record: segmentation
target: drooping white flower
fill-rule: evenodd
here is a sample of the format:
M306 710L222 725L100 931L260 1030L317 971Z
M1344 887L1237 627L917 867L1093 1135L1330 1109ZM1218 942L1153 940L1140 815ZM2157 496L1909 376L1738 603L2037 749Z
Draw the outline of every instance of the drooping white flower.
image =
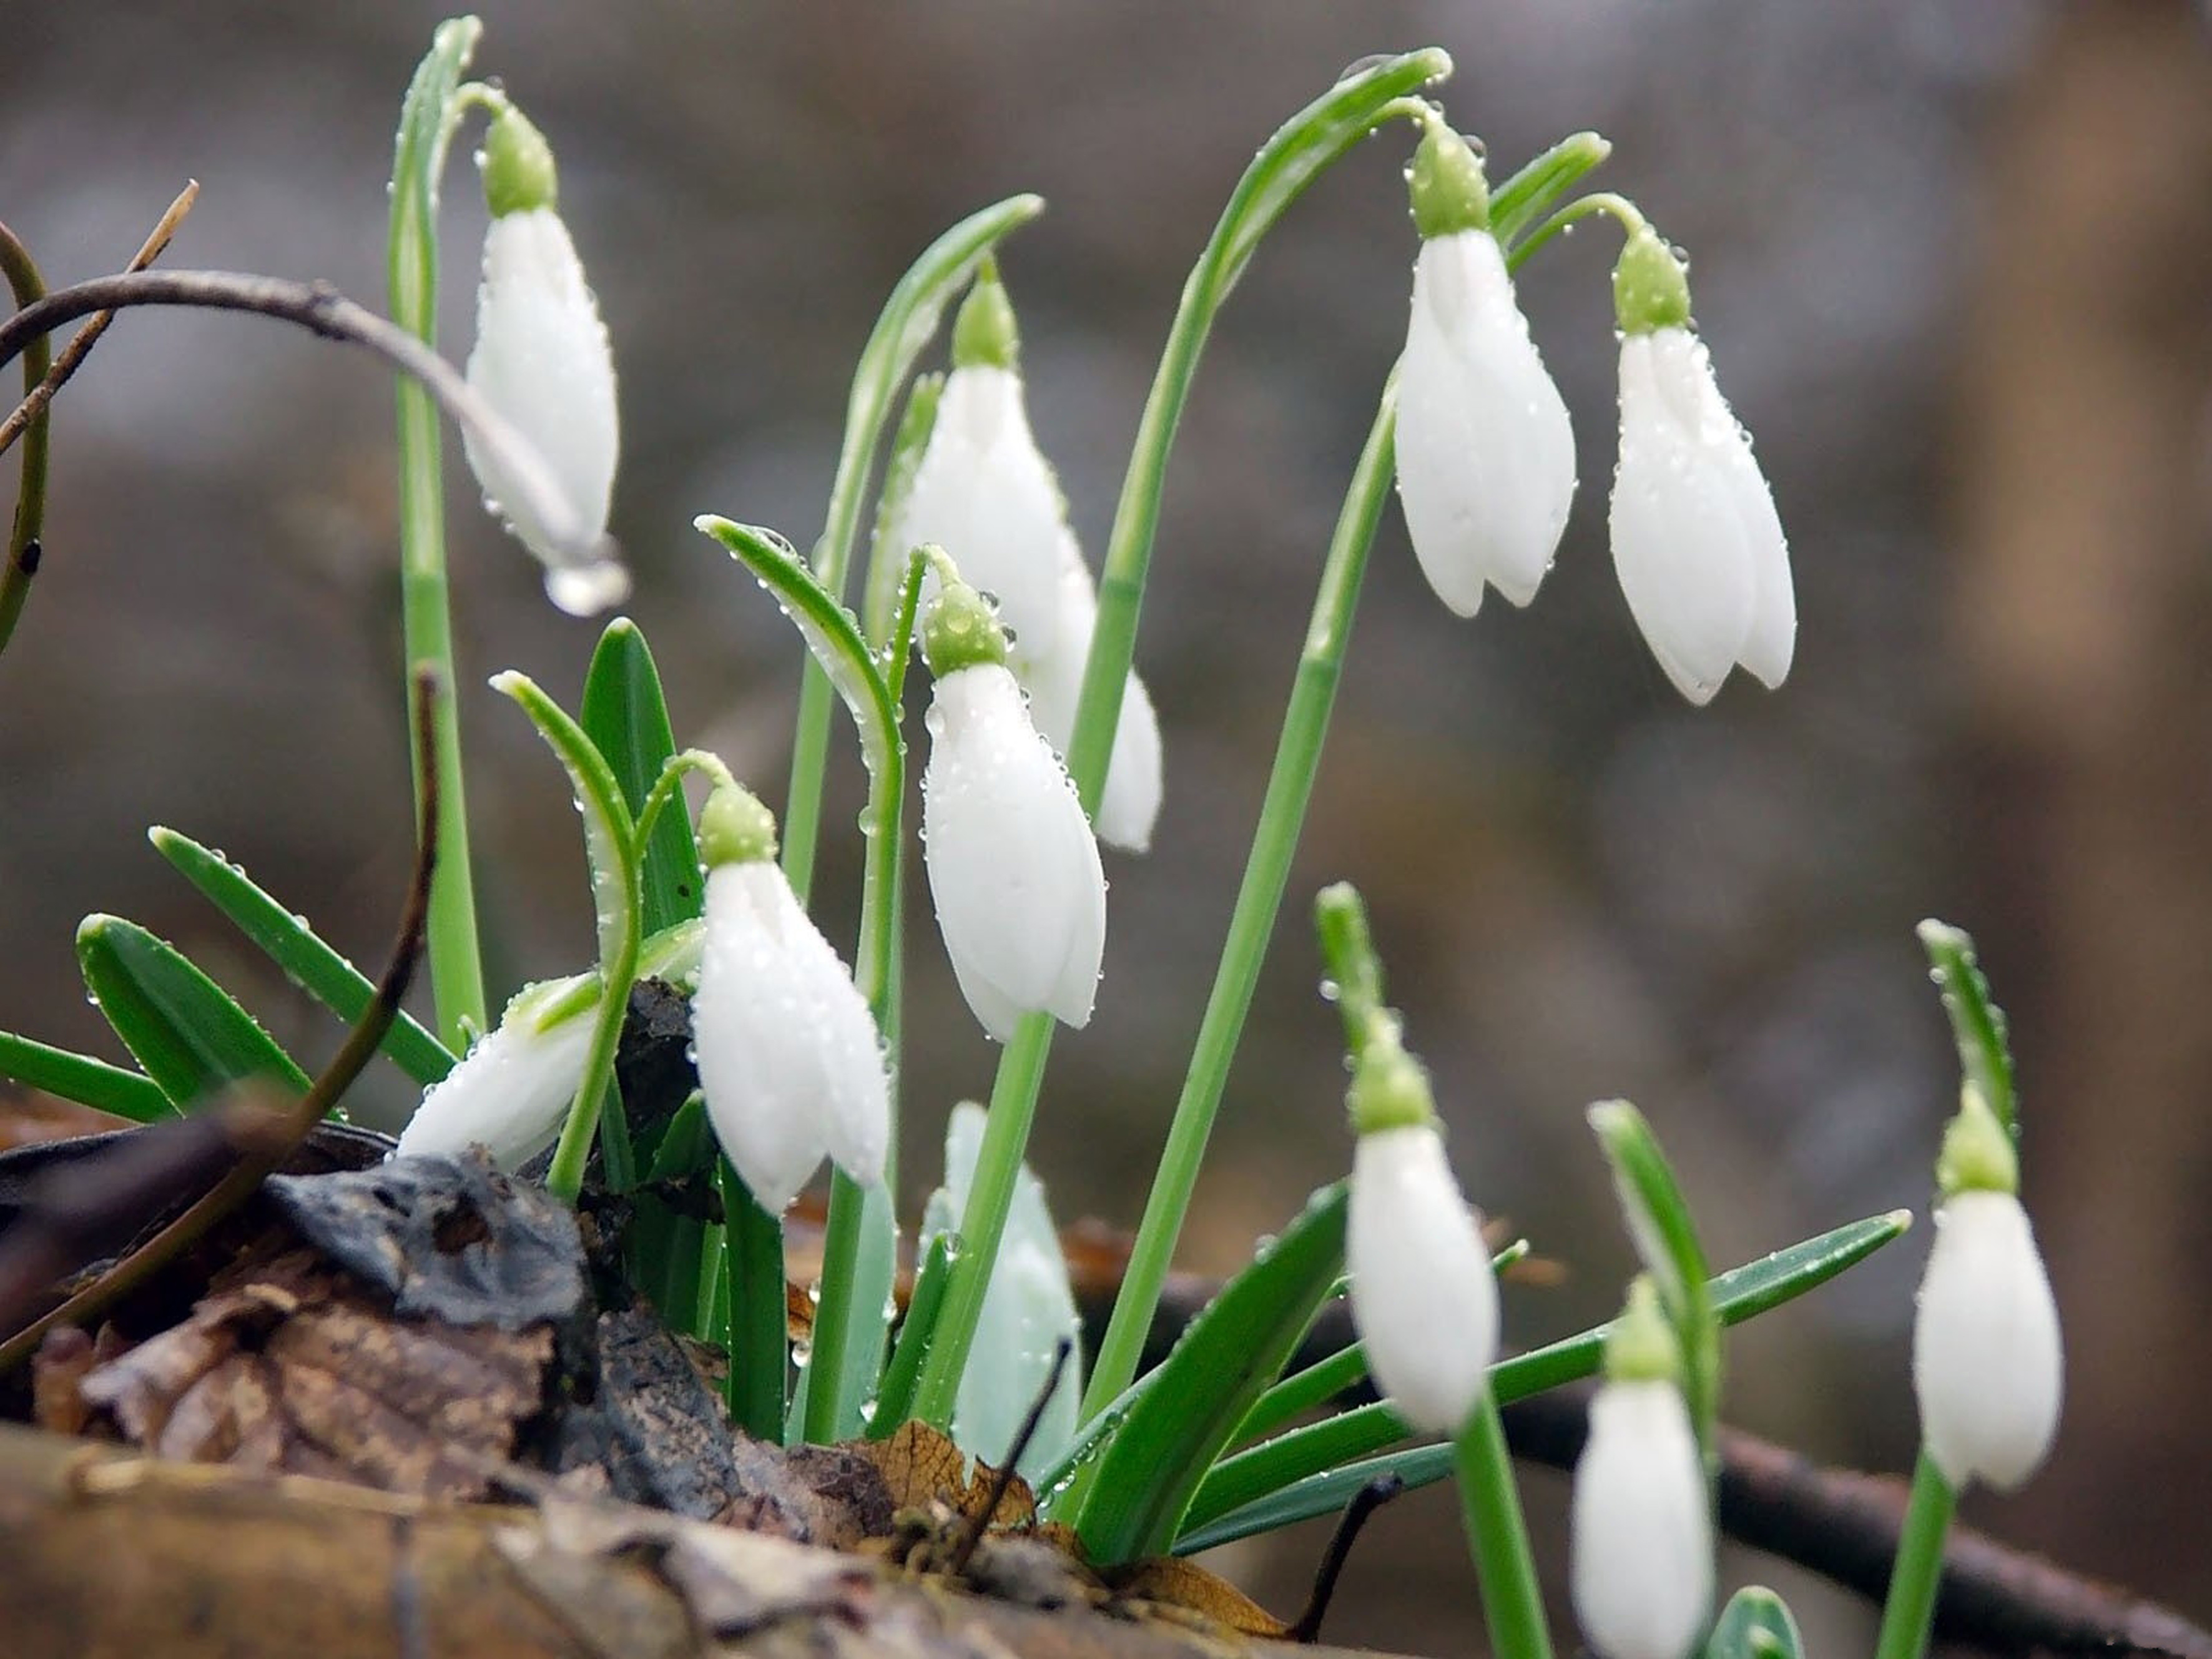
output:
M592 1034L596 1011L588 1005L548 1029L541 1029L538 1020L582 982L567 979L532 988L512 1000L496 1028L481 1036L447 1076L431 1086L398 1140L398 1155L457 1153L480 1143L501 1170L514 1170L555 1143L580 1085Z
M1688 326L1688 291L1675 256L1647 231L1632 237L1616 275L1616 301L1621 324L1620 453L1609 514L1616 574L1636 623L1671 682L1693 704L1708 702L1732 667L1740 664L1771 689L1783 683L1795 654L1796 608L1788 549L1769 486L1745 433L1718 389L1706 347Z
M2055 1437L2063 1397L2063 1347L2055 1299L2027 1216L2016 1196L2017 1160L2009 1134L1998 1122L1979 1089L1969 1084L1962 1092L1961 1110L1948 1127L1937 1175L1944 1196L1936 1213L1936 1235L1919 1294L1914 1328L1913 1375L1924 1447L1948 1481L1959 1491L1977 1478L2005 1491L2020 1486L2043 1461Z
M802 909L775 860L773 821L757 799L732 784L717 787L702 814L699 839L708 868L702 951L691 1006L695 1056L709 1119L718 1140L757 1201L771 1214L781 1213L828 1154L854 1180L867 1187L883 1180L889 1136L889 1087L880 1037L865 1001L837 953Z
M925 861L939 924L963 993L986 1031L1004 1042L1024 1013L1046 1010L1072 1027L1087 1024L1094 1003L1104 939L1106 890L1096 840L1067 774L1032 722L1023 692L1004 663L1006 648L988 606L973 589L957 578L945 580L921 629L925 652L937 678L926 722L932 743L922 783Z
M605 537L619 447L615 382L610 343L570 236L555 208L555 174L550 149L526 118L510 106L495 118L479 159L491 218L485 241L475 341L465 371L470 385L534 447L574 516L570 525L547 524L504 456L465 429L465 451L489 507L547 568L546 591L556 605L573 614L591 614L619 602L629 592L629 576Z
M1347 1222L1346 1256L1353 1315L1376 1384L1401 1416L1421 1431L1455 1436L1462 1429L1481 1397L1498 1344L1499 1308L1490 1258L1480 1237L1480 1222L1454 1177L1433 1120L1392 1122L1387 1110L1377 1120L1384 1126L1361 1131L1356 1147ZM1353 1121L1360 1123L1362 1084L1371 1101L1391 1066L1418 1066L1393 1042L1378 1056L1371 1044L1353 1084Z
M1573 437L1566 408L1530 337L1498 241L1491 233L1480 161L1466 141L1436 120L1422 139L1411 177L1415 219L1424 238L1416 264L1407 340L1400 366L1395 445L1398 488L1410 538L1422 569L1440 599L1461 617L1476 614L1486 581L1518 606L1530 603L1557 550L1577 483Z
M969 1362L961 1375L951 1431L961 1449L996 1466L1003 1462L1019 1425L1048 1377L1057 1345L1064 1337L1075 1344L1071 1358L1017 1468L1032 1480L1054 1462L1075 1437L1081 1394L1080 1324L1066 1261L1039 1179L1024 1164L1019 1170L1003 1237L978 1320ZM925 1251L936 1234L957 1231L972 1184L986 1121L983 1108L971 1102L956 1105L946 1128L945 1182L928 1200L918 1248Z
M1008 665L1029 694L1030 712L1038 730L1064 759L1072 738L1097 611L1096 588L1072 532L1063 524L1060 532L1059 615L1054 650L1040 658L1011 647ZM1158 714L1142 680L1132 668L1127 679L1109 766L1095 820L1098 839L1131 853L1148 851L1163 797L1163 750Z
M951 369L942 389L929 439L896 519L890 544L902 550L933 543L948 551L967 581L996 598L1001 619L1026 655L1039 659L1058 649L1060 536L1066 508L1052 470L1036 442L1026 412L1014 317L994 266L987 261L955 321ZM925 588L926 599L935 592L933 572Z
M1680 1357L1649 1281L1639 1279L1607 1346L1607 1379L1590 1402L1588 1438L1574 1473L1571 1514L1571 1588L1577 1620L1591 1647L1606 1659L1683 1659L1702 1633L1711 1608L1714 1579L1712 1527L1705 1468L1678 1381Z

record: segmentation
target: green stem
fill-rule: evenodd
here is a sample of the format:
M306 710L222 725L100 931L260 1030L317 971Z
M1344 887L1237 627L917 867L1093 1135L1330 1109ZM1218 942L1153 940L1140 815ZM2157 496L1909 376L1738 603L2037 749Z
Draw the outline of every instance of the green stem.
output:
M1927 1650L1942 1572L1945 1540L1957 1496L1923 1447L1917 1463L1906 1516L1893 1569L1878 1638L1875 1659L1917 1659Z
M440 1035L455 1054L465 1052L471 1032L488 1029L468 838L444 537L441 434L436 405L422 385L403 376L397 388L403 635L407 664L432 665L429 737L441 786L426 947ZM438 286L437 190L459 106L457 84L481 30L476 19L462 17L441 25L411 83L403 107L392 181L388 274L392 319L429 347L435 343ZM424 775L423 756L413 754L415 776Z
M1612 191L1597 191L1579 198L1554 212L1505 254L1508 270L1516 270L1540 247L1583 218L1601 212L1613 216L1630 237L1649 229L1647 221L1632 202Z
M732 1422L755 1438L779 1444L782 1437L788 1359L784 1250L781 1221L757 1205L726 1158L720 1158L716 1177L724 1204L729 1316L726 1340L728 1364L726 1402Z
M0 650L4 650L15 628L38 566L48 467L50 428L48 408L40 408L21 435L18 500L0 574ZM0 225L0 275L4 275L19 309L31 305L46 293L43 280L26 246L3 225ZM32 395L45 380L52 362L51 338L42 334L27 344L22 356L25 396Z
M1517 1495L1498 1406L1486 1389L1476 1412L1455 1443L1455 1463L1471 1553L1475 1565L1492 1650L1497 1659L1550 1659L1552 1651L1536 1572Z
M1390 489L1393 472L1395 375L1386 386L1345 500L1322 574L1260 816L1215 977L1152 1190L1085 1399L1083 1414L1087 1418L1129 1385L1152 1324L1279 908L1311 795L1372 541Z

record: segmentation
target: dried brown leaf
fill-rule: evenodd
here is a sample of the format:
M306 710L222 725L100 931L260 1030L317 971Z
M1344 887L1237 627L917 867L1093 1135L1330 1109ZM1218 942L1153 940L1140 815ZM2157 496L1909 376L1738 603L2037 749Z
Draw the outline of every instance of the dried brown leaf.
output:
M942 1432L917 1419L902 1424L887 1440L854 1443L848 1448L876 1466L896 1508L920 1508L939 1501L964 1519L975 1520L988 1501L997 1473L978 1459L970 1471L968 1457ZM1026 1482L1016 1476L988 1521L1000 1528L1027 1525L1036 1518L1036 1499Z
M1130 1564L1109 1574L1115 1610L1144 1617L1169 1616L1206 1622L1249 1636L1268 1639L1284 1639L1292 1626L1275 1618L1227 1581L1188 1560L1177 1558L1152 1558Z

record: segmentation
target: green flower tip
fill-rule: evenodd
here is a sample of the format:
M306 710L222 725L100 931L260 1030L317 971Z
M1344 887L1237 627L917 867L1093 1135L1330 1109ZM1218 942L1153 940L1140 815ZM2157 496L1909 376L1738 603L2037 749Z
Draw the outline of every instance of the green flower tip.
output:
M988 254L981 262L975 280L956 317L951 342L951 362L954 368L983 367L1012 369L1018 366L1019 346L1018 331L1011 302L998 274L995 258Z
M487 208L495 217L556 205L557 194L556 171L552 149L538 128L511 104L502 107L492 119L478 161Z
M1615 266L1613 285L1617 324L1625 335L1647 334L1663 328L1688 326L1692 317L1686 262L1646 226L1631 234Z
M1970 1081L1962 1086L1960 1111L1947 1126L1936 1166L1938 1191L1946 1198L1967 1191L1990 1191L2010 1194L2017 1193L2019 1171L2017 1151L1978 1086Z
M1624 1310L1607 1332L1604 1352L1604 1375L1610 1382L1664 1382L1679 1384L1682 1372L1680 1346L1672 1325L1663 1311L1656 1286L1648 1275L1639 1274L1631 1284Z
M1378 1022L1358 1055L1346 1098L1348 1113L1355 1133L1363 1136L1389 1130L1429 1126L1436 1121L1431 1085L1424 1065L1403 1048L1395 1019L1387 1016Z
M1468 139L1453 131L1438 113L1427 120L1407 177L1412 215L1418 233L1424 240L1468 230L1488 230L1490 224L1489 191L1480 157Z
M711 792L700 816L696 837L703 865L710 871L726 864L767 861L777 856L776 826L773 815L752 792L732 781L718 784Z
M940 678L963 669L986 665L1004 665L1007 659L1007 644L993 605L975 588L961 580L950 557L933 545L923 550L939 575L939 591L925 612L921 629L922 652L933 674Z

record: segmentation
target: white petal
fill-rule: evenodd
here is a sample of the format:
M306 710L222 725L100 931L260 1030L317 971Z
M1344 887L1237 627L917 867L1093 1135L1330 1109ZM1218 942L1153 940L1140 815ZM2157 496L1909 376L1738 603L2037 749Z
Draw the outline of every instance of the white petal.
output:
M1607 1383L1592 1399L1588 1439L1575 1472L1571 1506L1571 1591L1578 1621L1591 1646L1607 1659L1682 1659L1702 1632L1710 1609L1713 1583L1713 1543L1705 1475L1680 1393L1671 1382L1649 1381Z
M995 1465L1002 1462L1015 1433L1048 1375L1055 1346L1063 1336L1079 1340L1080 1326L1066 1263L1041 1183L1025 1164L1019 1170L1000 1250L983 1304L969 1363L962 1374L951 1430L960 1448ZM957 1229L967 1202L986 1121L982 1108L966 1102L956 1107L947 1128L945 1183L930 1200L921 1248L937 1232ZM1032 1479L1051 1466L1074 1437L1081 1391L1079 1342L1018 1468Z
M2056 1434L2063 1393L2063 1352L2056 1305L2027 1215L2015 1197L1992 1192L1968 1191L1944 1201L1936 1213L1936 1236L1920 1292L1915 1322L1913 1371L1924 1443L1940 1470L1956 1489L1978 1478L2008 1491L2021 1483L2041 1463Z
M811 1176L826 1152L825 1119L830 1091L828 1057L818 1027L822 1009L815 988L793 969L792 944L814 929L798 908L779 869L765 861L726 865L710 872L706 891L706 934L692 1007L695 1057L711 1123L719 1142L757 1202L771 1214L781 1213Z
M1530 602L1556 551L1576 487L1573 439L1566 408L1528 333L1496 240L1485 232L1470 231L1428 240L1417 259L1407 346L1401 362L1396 439L1397 482L1409 532L1419 564L1441 599L1458 615L1474 615L1486 580L1517 605Z
M902 550L932 542L945 547L967 582L995 596L1002 622L1015 633L1020 648L1038 656L1054 649L1059 602L1057 544L1065 509L1053 471L1037 447L1026 417L1021 379L1014 370L975 366L954 369L945 381L930 439L899 516L892 543ZM925 602L936 592L933 573L925 580Z
M507 520L518 538L560 576L576 599L588 584L604 608L627 592L627 578L619 563L589 562L606 525L619 446L614 375L609 342L566 228L550 208L496 216L487 231L475 343L467 364L468 382L539 451L579 516L583 540L562 541L530 511L496 459L464 432L465 451L491 508Z
M580 1087L595 1020L590 1011L571 1018L548 1031L536 1030L533 1018L550 999L527 993L512 1004L499 1026L479 1039L448 1076L431 1086L398 1141L398 1155L459 1153L474 1143L484 1146L498 1168L513 1171L556 1141Z
M1002 1041L1012 1033L1013 1013L1047 1009L1071 1026L1086 1024L1094 1000L1104 931L1104 884L1096 841L1063 768L1030 722L1019 688L1006 668L987 665L960 670L938 681L927 722L933 743L923 781L925 859L940 928L964 994L986 1030Z
M1454 1435L1463 1426L1484 1389L1498 1341L1498 1304L1489 1255L1480 1239L1479 1223L1450 1172L1439 1136L1431 1127L1384 1130L1360 1137L1356 1148L1348 1221L1347 1256L1353 1315L1376 1383L1409 1424L1425 1431Z
M1683 328L1625 337L1620 351L1620 441L1611 511L1613 555L1624 596L1656 657L1681 694L1694 703L1704 704L1740 659L1771 684L1786 672L1794 642L1795 613L1784 543L1771 494L1741 428L1717 391L1705 344Z
M1014 652L1009 664L1029 695L1031 716L1040 732L1064 759L1072 737L1097 608L1091 578L1071 534L1063 529L1060 609L1054 651L1041 658ZM1095 826L1099 839L1124 851L1147 852L1163 799L1163 751L1157 712L1141 679L1132 670L1127 681Z

